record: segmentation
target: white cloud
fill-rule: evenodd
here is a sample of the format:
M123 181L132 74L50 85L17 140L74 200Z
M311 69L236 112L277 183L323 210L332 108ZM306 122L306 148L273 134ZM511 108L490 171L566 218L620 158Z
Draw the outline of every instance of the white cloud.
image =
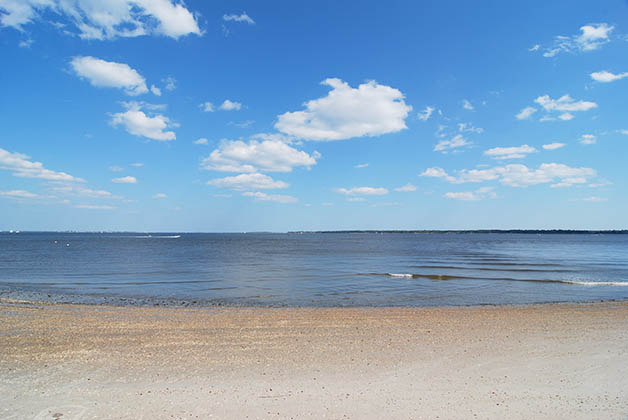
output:
M257 201L269 201L283 203L295 203L299 200L295 197L287 195L271 195L261 192L245 192L241 195L248 197L253 197Z
M233 102L228 99L226 99L220 106L218 109L226 111L236 110L240 110L242 106L242 104L238 102Z
M29 156L17 152L13 153L0 148L0 169L11 171L13 176L24 178L33 178L51 181L85 182L83 179L75 177L64 172L53 171L45 168L41 162L33 162Z
M420 175L422 176L442 178L451 183L459 184L464 183L473 183L497 180L505 185L515 187L525 187L538 184L556 182L570 185L580 183L581 179L587 180L592 177L596 177L597 173L594 169L585 167L575 168L563 164L551 163L543 163L537 169L533 170L522 164L511 164L503 166L485 169L474 169L468 170L464 169L457 172L457 176L449 175L445 170L437 167L429 168Z
M170 76L162 80L162 82L166 84L165 85L164 88L169 91L172 91L176 89L176 84L177 82L175 78Z
M471 145L472 143L467 141L461 134L455 136L450 140L442 140L438 142L435 146L433 150L443 152L441 153L446 153L450 150L462 147Z
M114 199L118 199L122 197L114 196L111 192L104 190L96 190L86 187L82 185L72 184L66 184L64 185L56 185L51 187L50 190L53 194L95 198Z
M606 71L601 71L599 72L595 72L590 74L590 76L593 80L604 83L607 83L622 79L623 78L628 77L628 72L616 74Z
M598 107L597 103L584 101L576 101L567 94L557 99L552 99L547 95L540 96L533 101L542 106L547 112L558 111L566 111L570 112L585 111Z
M209 156L203 160L201 164L204 169L229 172L246 172L250 173L259 171L270 172L290 172L294 167L303 166L308 168L316 164L316 160L321 156L316 150L310 155L304 151L300 151L279 140L274 139L261 141L253 140L246 142L239 140L223 140L217 149L213 150Z
M628 135L628 129L620 129L619 132L620 133L624 135Z
M436 108L430 107L432 106L427 106L424 110L418 113L418 119L422 121L427 121L431 116L435 109Z
M208 139L206 138L200 138L196 140L192 143L199 145L207 145L208 143Z
M126 112L116 113L112 115L111 123L113 126L122 125L125 127L126 131L135 136L141 136L159 141L169 141L177 139L174 131L166 131L168 128L177 127L178 125L165 116L157 113L153 116L149 116L141 110L142 106L151 109L150 105L132 102L125 105L129 108Z
M413 192L417 190L417 187L409 183L405 185L394 189L395 191L400 192Z
M559 119L564 121L568 121L574 118L574 115L570 113L566 112L564 113L559 115L558 117Z
M121 177L112 179L112 182L117 183L131 184L135 184L137 183L137 179L135 177L131 176L123 176L125 177Z
M362 202L366 201L366 199L362 197L351 197L346 199L347 202Z
M446 198L465 201L475 201L480 200L484 198L496 198L497 196L492 187L483 187L474 191L464 192L448 192L443 195Z
M162 93L160 88L156 87L155 85L151 85L150 89L153 94L157 96L161 96Z
M565 146L565 143L555 142L554 143L546 144L542 145L542 148L546 150L555 150L559 148L561 148Z
M582 33L578 35L566 36L559 35L555 37L553 45L544 49L543 57L553 57L562 52L570 53L591 51L599 48L610 41L609 35L613 30L615 26L610 26L606 23L592 24L582 26L580 29Z
M479 134L483 133L483 128L478 127L474 127L473 124L469 123L459 123L458 126L458 131L461 132L470 132L474 133Z
M239 15L233 14L228 15L226 14L223 15L223 20L226 21L245 22L252 25L256 22L245 13L247 12L243 12L243 13Z
M345 188L338 188L333 191L347 195L383 195L388 194L389 191L385 188L379 188L369 187L363 186L365 187L355 187L347 189Z
M537 51L539 50L541 46L539 44L535 44L534 46L528 49L528 51L535 52L533 51Z
M277 180L273 180L270 176L258 173L252 173L250 174L242 174L235 176L228 177L210 180L206 184L222 188L228 188L236 190L247 190L270 189L279 189L288 188L289 184L285 182Z
M355 168L359 168L357 169L368 167L369 165L369 163L364 163L362 164L358 164L353 167Z
M287 112L278 116L278 122L274 125L277 130L300 139L324 141L341 140L355 137L374 136L395 132L406 129L405 119L413 108L404 102L404 95L397 89L370 81L353 88L343 81L336 78L328 78L321 83L332 88L326 97L308 101L304 105L306 109L302 111Z
M21 190L12 190L8 191L0 191L0 197L11 198L19 199L30 198L37 198L38 196L37 194L31 193L27 191Z
M208 102L201 103L199 106L200 109L204 112L214 112L215 110L213 103L206 101Z
M484 154L493 158L494 159L508 159L523 158L527 156L528 154L537 152L537 149L526 144L516 147L496 147L485 151Z
M593 202L604 202L608 200L607 198L597 197L598 196L594 196L590 197L587 197L582 199L582 201Z
M18 46L22 48L30 48L31 46L34 42L34 40L30 39L26 39L28 40L23 40L18 43Z
M132 37L156 34L168 36L176 39L189 34L202 35L194 14L184 7L183 3L160 0L72 1L60 0L3 0L0 4L0 25L9 26L21 31L23 26L32 23L37 20L45 21L47 13L52 12L65 18L78 33L71 32L67 29L63 29L64 33L78 36L83 39L113 39L117 37ZM62 28L66 25L56 25Z
M74 206L76 208L82 209L101 210L111 210L115 209L115 207L108 205L97 205L83 204L79 204Z
M466 99L463 99L462 103L462 107L467 110L474 110L474 108L472 104Z
M152 198L158 199L162 199L167 198L167 194L163 193L157 193L153 195Z
M145 80L138 72L126 64L114 62L110 62L90 56L79 56L73 58L70 62L71 67L79 77L88 79L91 84L96 87L111 87L124 89L126 94L134 96L148 92Z
M113 172L119 172L123 171L123 168L119 166L113 166L109 167L109 170Z
M428 168L423 172L419 176L427 177L442 178L450 182L455 182L456 178L447 174L447 173L443 168L437 167L431 167L433 168Z
M144 165L144 163L140 163L139 162L135 163L131 163L130 165L134 167L143 167Z
M581 137L580 142L581 144L586 145L591 145L596 143L596 136L591 134L583 134Z
M528 106L520 111L516 116L517 119L522 120L527 119L538 110L536 108Z

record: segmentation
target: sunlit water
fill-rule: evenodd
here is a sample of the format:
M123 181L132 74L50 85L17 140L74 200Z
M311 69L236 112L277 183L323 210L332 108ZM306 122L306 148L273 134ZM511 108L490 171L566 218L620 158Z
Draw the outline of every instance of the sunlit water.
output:
M415 234L408 233L246 234L128 234L0 233L0 291L5 296L42 295L54 300L96 302L103 299L116 302L184 302L198 304L309 306L400 306L506 304L624 299L628 297L628 235L556 234Z

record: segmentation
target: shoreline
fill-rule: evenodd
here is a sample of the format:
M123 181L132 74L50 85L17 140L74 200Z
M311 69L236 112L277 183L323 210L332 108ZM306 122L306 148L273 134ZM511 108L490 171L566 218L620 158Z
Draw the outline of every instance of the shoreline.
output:
M0 418L30 419L59 418L75 420L90 418L283 418L379 418L385 412L389 418L602 418L624 419L628 413L628 301L617 302L455 307L268 308L254 307L149 307L96 305L0 303L0 394L3 400Z
M352 304L340 305L335 304L289 305L254 303L248 298L241 298L241 303L236 303L238 299L202 299L165 297L105 295L62 293L55 291L42 291L14 288L0 285L0 304L7 303L19 303L37 305L74 305L97 306L154 308L195 308L199 309L230 308L288 309L341 308L411 308L415 309L426 308L441 308L504 307L517 306L587 304L615 302L628 302L628 298L624 297L601 299L549 301L536 301L516 303L488 303L454 304L447 305L436 303L432 305L377 304L367 305Z

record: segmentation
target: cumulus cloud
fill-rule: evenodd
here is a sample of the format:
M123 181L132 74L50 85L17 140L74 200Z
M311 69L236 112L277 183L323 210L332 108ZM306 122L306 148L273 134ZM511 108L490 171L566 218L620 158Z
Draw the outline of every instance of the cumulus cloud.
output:
M131 176L123 176L125 177L121 177L112 179L112 182L116 183L131 184L135 184L137 183L137 179L135 177Z
M99 205L83 204L79 204L74 206L76 208L80 209L101 210L111 210L115 209L115 207L108 205Z
M226 99L220 106L218 109L226 111L236 110L240 110L242 108L242 104L238 102L234 102L229 100L230 99Z
M364 168L369 166L369 163L364 163L362 164L358 164L354 166L354 168L358 168L359 169Z
M0 197L18 199L27 199L40 197L38 195L24 190L10 190L8 191L0 191Z
M11 171L13 176L24 178L29 178L42 179L50 181L83 182L86 182L82 179L63 172L53 171L45 168L41 162L32 162L30 156L15 152L10 152L0 148L0 169Z
M134 163L129 164L134 167L143 167L144 165L144 163L141 163L138 162Z
M336 78L328 78L321 83L332 88L326 97L308 101L304 105L306 110L293 112L287 112L278 116L278 122L274 125L277 130L300 139L324 141L341 140L355 137L374 136L396 132L407 128L405 120L412 108L404 102L404 95L397 89L371 81L360 85L356 88L352 88L348 83Z
M269 201L281 203L294 203L298 202L298 198L289 195L269 194L271 195L261 192L245 192L241 195L248 197L252 197L257 201Z
M24 26L37 21L44 21L46 13L52 12L67 20L68 28L63 28L67 25L57 25L66 33L78 36L83 39L95 39L99 40L112 39L119 37L133 37L145 35L163 35L177 39L190 34L202 35L195 15L186 8L182 2L167 0L138 0L92 1L38 0L5 0L0 3L0 24L22 31ZM67 29L72 27L76 32Z
M157 193L153 195L152 198L158 199L162 199L167 198L167 194L163 193Z
M151 85L150 89L153 94L157 96L161 96L162 93L160 88L156 87L155 85Z
M228 177L210 180L206 184L222 188L227 188L237 190L248 190L271 189L279 189L288 188L289 184L283 181L275 180L269 176L259 173L253 173L249 174L242 174L235 176Z
M540 96L533 101L549 112L556 111L566 111L571 112L586 111L599 106L594 102L590 102L581 100L577 101L566 94L557 99L553 99L546 95Z
M531 169L522 164L511 164L503 166L485 169L473 169L469 170L465 169L457 171L457 176L451 175L441 168L436 167L429 168L421 174L421 176L441 178L449 182L457 184L466 183L475 183L496 180L505 185L515 187L525 187L539 184L556 182L565 186L581 183L582 178L586 181L591 178L596 176L597 172L593 169L584 167L576 168L562 164L552 163L543 163L536 169Z
M529 119L537 110L536 108L529 106L520 111L516 116L516 118L520 120Z
M204 112L214 112L215 110L213 103L206 101L206 102L199 104L199 108Z
M413 192L417 190L417 187L409 183L405 185L394 189L395 191L400 192Z
M480 200L484 198L496 198L497 196L492 187L483 187L474 191L462 192L448 192L443 195L446 198L465 201L475 201Z
M70 62L71 67L78 76L87 79L94 87L110 87L123 89L127 95L138 95L148 92L145 80L139 73L128 65L123 63L111 62L89 56L80 56L73 58Z
M435 109L436 108L430 107L432 106L427 106L424 110L418 113L418 119L422 121L427 121L431 116Z
M544 49L543 57L553 57L562 52L568 53L585 52L595 50L599 48L610 41L610 34L614 28L606 23L598 23L585 25L580 28L581 33L576 35L568 36L559 35L554 38L554 42L549 46ZM537 48L530 51L536 51L541 48Z
M565 143L555 142L554 143L546 144L542 145L542 148L546 150L555 150L557 149L565 146Z
M497 147L486 150L483 154L495 159L508 159L525 158L528 154L537 152L537 149L526 144L516 147Z
M598 72L594 72L589 75L593 80L604 83L608 83L628 77L628 72L616 74L606 71L602 71Z
M388 194L389 191L385 188L381 188L362 186L364 187L355 187L347 189L348 188L338 188L333 191L335 191L342 194L354 196L357 195L383 195Z
M596 143L596 136L591 134L583 134L581 137L580 142L581 144L586 145L591 145Z
M316 151L311 154L297 150L284 142L277 139L259 140L251 140L247 142L240 140L223 140L217 149L213 150L209 156L202 161L201 165L203 169L228 172L242 172L251 173L260 171L269 172L290 172L294 167L303 166L308 168L316 164L317 159L321 156Z
M122 198L114 195L110 192L105 190L95 190L84 186L80 184L65 184L63 185L54 185L49 189L53 194L58 195L72 196L85 197L96 198L113 199L117 199Z
M207 145L208 143L208 139L206 138L200 138L192 142L195 144L200 145Z
M170 128L177 127L178 125L165 116L160 114L147 115L142 109L144 107L150 109L155 107L150 105L133 102L124 105L129 109L125 112L116 113L112 115L111 123L114 127L120 125L124 126L127 132L133 135L147 138L159 141L169 141L177 139L174 131L166 131Z
M462 103L462 107L467 110L474 110L474 106L466 99L463 99Z
M450 150L471 145L473 143L467 141L460 133L449 140L442 140L438 142L435 146L433 150L435 151L439 151L443 153L448 153Z
M255 21L244 12L243 13L239 15L233 14L228 14L230 15L224 14L223 16L223 20L226 21L244 22L249 24L251 25L255 24Z

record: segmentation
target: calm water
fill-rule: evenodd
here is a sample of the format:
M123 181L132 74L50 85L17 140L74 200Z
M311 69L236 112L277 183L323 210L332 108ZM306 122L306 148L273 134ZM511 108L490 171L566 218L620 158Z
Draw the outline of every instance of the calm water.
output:
M498 304L576 301L628 298L628 235L472 234L185 234L180 235L27 233L13 234L0 234L0 292L14 296L36 292L78 301L89 299L143 299L147 302L174 299L211 304L305 306L342 306L385 305L400 306Z

